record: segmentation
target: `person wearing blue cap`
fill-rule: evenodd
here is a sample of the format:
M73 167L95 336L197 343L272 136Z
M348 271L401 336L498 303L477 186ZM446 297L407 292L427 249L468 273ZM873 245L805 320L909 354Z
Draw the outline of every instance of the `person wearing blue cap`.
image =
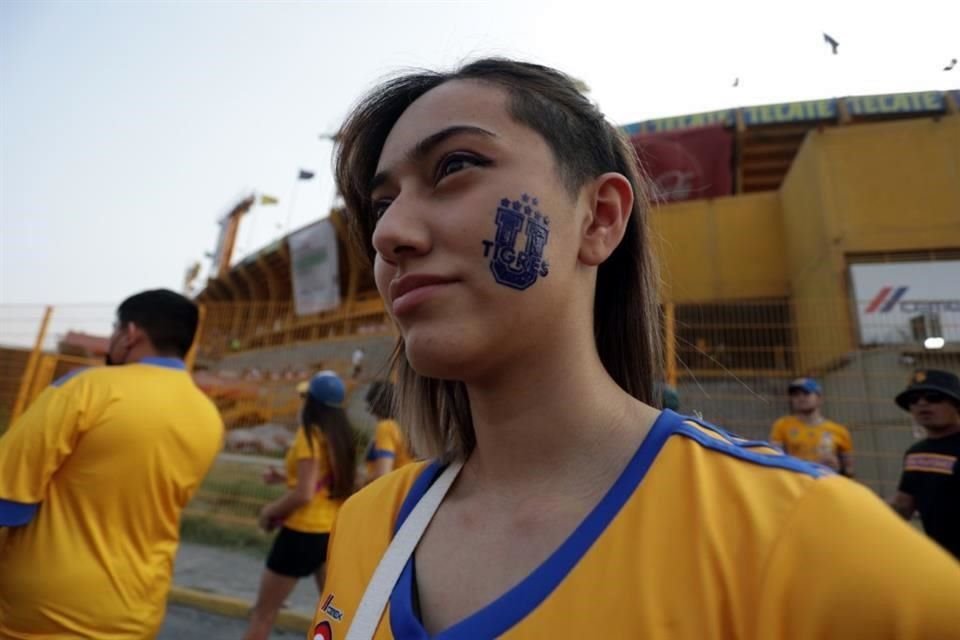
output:
M846 427L825 418L821 412L823 401L823 388L814 378L800 378L791 382L788 387L788 393L791 415L779 418L773 425L769 440L774 444L780 447L789 455L826 466L848 477L853 477L852 438Z
M256 603L252 611L245 640L260 640L268 637L277 613L300 578L313 575L319 590L323 588L326 552L333 523L342 501L352 493L355 479L355 443L353 431L341 405L345 397L345 385L333 371L323 371L314 375L306 386L300 426L286 455L284 472L272 467L263 475L266 483L285 483L288 489L282 496L262 508L259 517L260 526L266 531L279 530L268 556Z

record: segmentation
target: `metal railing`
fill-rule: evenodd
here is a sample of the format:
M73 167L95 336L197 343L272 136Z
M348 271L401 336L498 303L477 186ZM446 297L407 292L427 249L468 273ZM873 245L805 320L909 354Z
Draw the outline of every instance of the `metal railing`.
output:
M960 345L952 338L939 350L925 349L920 335L906 335L902 328L880 317L859 331L891 338L883 343L862 345L854 321L836 323L836 305L819 319L806 312L806 326L797 322L796 301L772 300L666 305L668 381L678 388L682 413L698 412L714 423L751 438L766 438L774 419L788 412L786 386L791 378L802 375L817 376L825 390L824 415L849 427L853 436L858 478L884 496L892 492L899 474L901 455L917 436L909 415L897 408L892 398L902 389L914 368L940 368L960 372ZM287 356L303 353L319 343L339 344L344 355L324 359L324 366L344 373L351 391L363 382L349 377L351 345L373 336L390 336L392 331L379 298L367 297L330 313L298 318L289 302L207 303L197 347L197 383L215 401L232 433L266 423L294 427L299 406L295 385L308 377L315 362L304 362L302 367L274 366L271 355L287 346ZM0 433L15 413L58 376L73 368L98 362L62 340L70 329L81 329L104 336L109 333L114 311L109 305L61 306L47 316L44 306L0 306L0 356ZM227 522L233 519L251 524L260 505L270 498L274 489L260 486L257 465L225 457L218 461L192 508ZM952 316L943 316L936 326L948 336L955 336L960 329ZM257 452L270 448L240 443L234 449ZM241 357L247 365L234 371L230 363ZM801 368L804 362L819 362L817 367ZM371 371L378 369L373 362L364 365Z

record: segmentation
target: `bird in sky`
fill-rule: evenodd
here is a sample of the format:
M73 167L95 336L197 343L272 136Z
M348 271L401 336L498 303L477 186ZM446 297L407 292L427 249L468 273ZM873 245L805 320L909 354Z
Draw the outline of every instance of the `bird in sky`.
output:
M956 65L958 61L956 58L953 58L947 66L943 68L943 71L951 71Z
M838 52L839 42L837 41L828 34L824 32L823 34L823 38L826 43L830 45L832 49L832 52L835 56Z
M740 82L740 80L738 76L734 81L732 85L734 87L738 87Z

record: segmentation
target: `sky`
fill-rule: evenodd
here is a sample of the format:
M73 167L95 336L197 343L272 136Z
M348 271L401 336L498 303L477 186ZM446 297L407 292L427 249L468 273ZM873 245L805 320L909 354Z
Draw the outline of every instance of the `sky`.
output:
M960 54L960 2L921 0L909 2L810 1L644 2L486 1L374 2L57 2L4 0L0 5L0 325L16 314L37 314L40 304L109 308L133 292L158 286L181 290L185 270L215 249L219 220L242 196L260 192L280 199L274 207L255 207L242 223L235 260L324 215L334 201L329 134L335 131L352 104L378 80L409 67L449 68L465 59L501 54L555 66L584 81L609 119L620 124L722 108L851 95L960 88L960 65L950 73L941 69ZM836 56L822 40L824 31L841 43ZM297 181L300 168L317 172L313 181Z

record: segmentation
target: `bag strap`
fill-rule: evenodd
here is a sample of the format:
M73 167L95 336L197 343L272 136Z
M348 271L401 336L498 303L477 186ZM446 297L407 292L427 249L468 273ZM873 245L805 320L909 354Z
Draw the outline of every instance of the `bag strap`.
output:
M415 506L394 537L377 567L363 595L353 620L346 636L346 640L372 640L395 585L408 561L444 498L463 466L462 460L449 464Z

